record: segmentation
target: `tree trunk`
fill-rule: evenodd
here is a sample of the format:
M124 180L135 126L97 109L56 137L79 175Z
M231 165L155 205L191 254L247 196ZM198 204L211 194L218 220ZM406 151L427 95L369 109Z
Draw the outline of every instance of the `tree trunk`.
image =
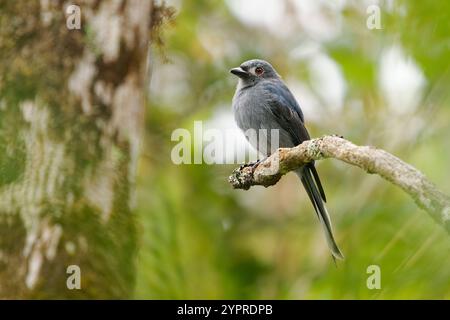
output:
M0 0L0 298L128 298L132 293L134 282L134 261L136 249L136 232L132 209L135 172L144 108L145 77L152 6L152 1L77 1L81 12L81 29L70 30L66 22L74 12L66 12L67 3L63 1L16 1ZM66 271L70 265L79 266L81 273L81 289L69 289L66 282L72 274Z

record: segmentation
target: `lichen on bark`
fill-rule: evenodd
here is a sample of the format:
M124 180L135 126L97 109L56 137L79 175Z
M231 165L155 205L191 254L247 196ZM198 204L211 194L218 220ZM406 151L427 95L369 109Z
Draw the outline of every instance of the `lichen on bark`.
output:
M0 156L0 228L2 232L0 238L0 298L127 298L132 293L134 280L134 257L136 249L136 234L131 202L140 135L142 127L144 91L152 2L116 1L81 1L82 30L70 30L66 28L65 1L0 1L0 151L4 151ZM82 272L82 290L68 290L66 268L72 264L78 265Z

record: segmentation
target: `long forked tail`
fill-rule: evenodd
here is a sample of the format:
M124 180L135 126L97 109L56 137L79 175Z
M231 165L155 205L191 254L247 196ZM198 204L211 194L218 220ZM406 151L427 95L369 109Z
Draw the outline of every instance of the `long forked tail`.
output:
M315 169L314 164L309 164L300 169L296 171L297 174L301 180L304 187L312 203L317 214L319 220L324 230L327 242L330 249L333 257L337 259L344 259L343 255L339 249L335 241L333 234L331 222L329 215L324 204L325 200L325 195L322 187L316 170Z

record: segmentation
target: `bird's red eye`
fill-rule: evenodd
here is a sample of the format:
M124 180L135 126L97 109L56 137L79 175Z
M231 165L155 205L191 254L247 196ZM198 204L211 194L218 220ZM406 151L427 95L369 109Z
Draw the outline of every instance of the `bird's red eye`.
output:
M255 70L256 75L262 75L264 73L264 69L261 67L257 67Z

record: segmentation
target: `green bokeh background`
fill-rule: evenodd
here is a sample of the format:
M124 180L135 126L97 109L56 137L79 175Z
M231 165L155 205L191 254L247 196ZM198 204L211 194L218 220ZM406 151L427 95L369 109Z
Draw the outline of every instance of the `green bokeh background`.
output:
M430 1L380 1L382 30L369 30L366 26L368 1L339 1L341 7L319 0L322 17L339 20L339 32L325 39L312 36L293 14L292 1L283 1L285 17L276 30L241 20L233 13L231 2L212 0L174 2L177 12L174 23L163 27L164 46L154 47L153 74L146 118L146 129L138 173L137 198L140 246L135 297L155 299L248 299L450 299L450 243L448 234L439 226L404 193L380 178L334 160L321 161L317 166L324 185L337 239L346 257L346 261L333 264L312 207L294 174L288 175L276 186L266 189L259 187L246 191L232 189L226 180L235 165L174 165L169 155L175 143L171 141L172 131L177 128L192 129L194 120L208 121L219 112L229 114L236 81L227 71L247 59L257 57L269 60L286 80L302 83L319 102L319 109L306 112L307 126L312 136L338 133L357 144L378 146L398 156L421 170L446 194L450 194L450 81L450 2L444 0ZM405 61L414 64L423 76L424 82L417 106L401 112L390 106L380 87L380 65L384 53L391 47L400 48ZM322 102L320 85L315 85L308 58L294 58L293 51L307 42L313 44L339 67L346 89L342 107L335 108ZM377 264L381 269L381 290L368 290L366 268ZM301 106L303 97L297 95Z

